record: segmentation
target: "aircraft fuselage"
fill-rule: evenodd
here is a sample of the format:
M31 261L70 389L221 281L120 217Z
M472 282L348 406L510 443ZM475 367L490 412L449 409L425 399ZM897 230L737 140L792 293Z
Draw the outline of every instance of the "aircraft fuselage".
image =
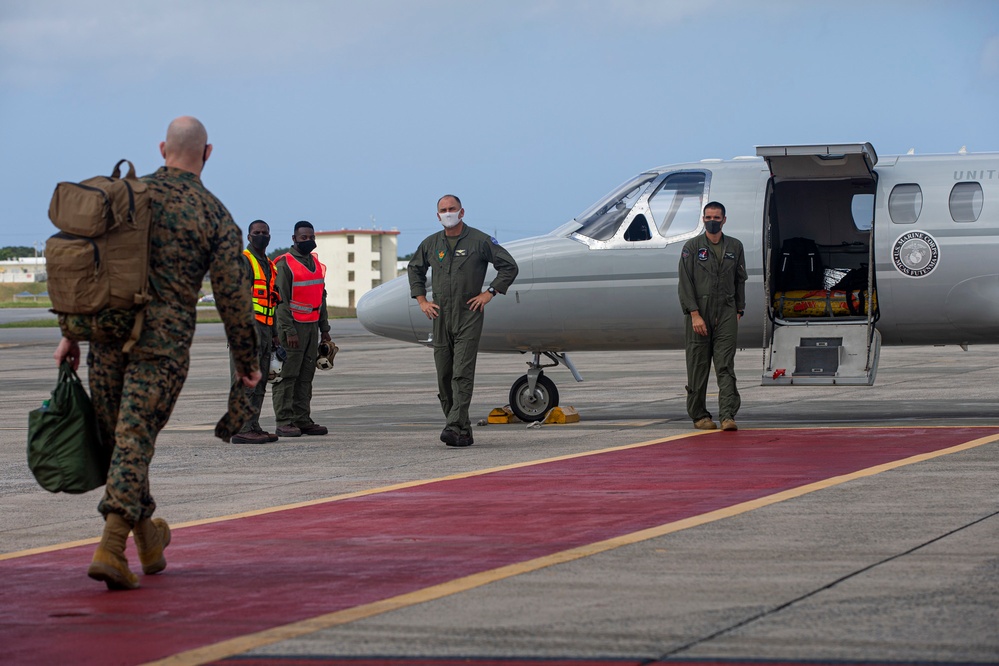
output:
M769 259L766 234L770 225L769 206L779 208L785 229L800 215L809 234L828 252L827 261L849 268L864 264L868 253L874 258L879 330L883 344L958 344L999 342L999 162L999 154L882 157L867 180L845 177L781 185L762 158L706 161L655 168L612 192L583 215L546 235L504 243L521 268L511 292L490 302L479 350L486 352L550 352L683 348L684 320L677 297L677 267L683 242L703 231L699 215L704 203L716 199L727 206L725 233L740 239L745 246L748 273L746 314L740 325L739 345L746 348L764 345L772 289L768 288L765 267ZM357 306L361 323L372 332L406 341L427 343L431 326L409 295L408 277L402 276L366 294ZM874 223L866 228L860 216L869 208ZM621 219L593 220L614 213ZM633 194L621 191L634 183Z

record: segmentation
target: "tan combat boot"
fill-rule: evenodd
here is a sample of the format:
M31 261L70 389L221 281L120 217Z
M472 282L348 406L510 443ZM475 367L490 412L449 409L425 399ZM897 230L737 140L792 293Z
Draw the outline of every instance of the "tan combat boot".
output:
M717 429L717 426L713 420L709 417L703 417L694 423L694 428L704 430L713 430Z
M125 544L131 528L126 521L119 513L109 513L106 518L104 530L101 540L94 554L93 559L88 569L88 576L95 580L104 581L110 590L122 590L135 589L139 587L138 577L129 569L125 554Z
M147 518L139 521L133 529L133 535L144 574L151 575L158 573L165 569L167 565L164 555L164 551L171 541L171 531L165 520L159 518L153 519Z

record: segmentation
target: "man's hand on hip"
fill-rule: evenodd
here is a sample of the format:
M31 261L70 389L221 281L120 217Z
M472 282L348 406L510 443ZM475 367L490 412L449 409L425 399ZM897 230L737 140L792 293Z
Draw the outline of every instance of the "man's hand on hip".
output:
M418 303L421 310L427 317L427 318L432 320L438 317L440 308L437 304L428 300L424 297L418 298Z
M468 300L467 303L472 311L484 311L484 306L492 300L493 296L489 291L485 291Z

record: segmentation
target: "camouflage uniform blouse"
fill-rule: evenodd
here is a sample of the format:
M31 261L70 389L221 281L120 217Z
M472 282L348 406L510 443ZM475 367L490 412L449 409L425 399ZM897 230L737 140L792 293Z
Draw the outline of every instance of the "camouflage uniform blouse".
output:
M195 174L175 168L162 167L143 179L152 190L154 224L151 233L150 272L149 282L153 300L147 305L142 333L133 352L174 357L190 348L196 324L196 306L203 278L209 272L216 305L223 321L236 368L245 375L258 367L250 290L245 283L242 253L242 234L224 205L207 190Z

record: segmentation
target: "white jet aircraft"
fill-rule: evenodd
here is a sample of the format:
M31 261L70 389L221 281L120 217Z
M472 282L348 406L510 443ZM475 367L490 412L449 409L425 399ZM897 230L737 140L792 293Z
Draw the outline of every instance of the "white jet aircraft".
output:
M743 348L763 346L763 385L873 384L881 345L999 343L999 153L891 156L879 159L870 143L757 147L757 156L665 166L647 171L621 185L576 218L546 235L502 244L516 259L521 270L508 295L494 299L487 309L480 351L533 354L527 373L515 380L510 392L510 409L524 421L540 420L559 400L558 389L542 370L563 363L578 381L583 381L566 352L684 348L684 319L677 296L677 268L683 243L703 232L701 214L704 204L716 199L727 207L726 233L744 242L748 274L746 312L740 324L739 345ZM411 297L406 275L367 292L357 304L358 319L371 333L429 346L431 324Z

